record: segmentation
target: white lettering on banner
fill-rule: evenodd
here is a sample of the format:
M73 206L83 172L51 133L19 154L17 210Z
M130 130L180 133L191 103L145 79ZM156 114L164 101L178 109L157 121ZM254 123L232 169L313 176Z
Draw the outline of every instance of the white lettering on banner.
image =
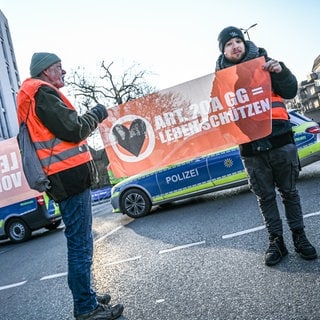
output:
M9 156L7 155L1 155L0 158L0 173L5 173L10 171L15 170L19 168L17 155L16 154L15 152L11 152Z
M211 107L210 105L210 101L206 100L204 100L197 104L195 103L190 105L189 108L189 109L192 114L192 119L197 119L200 115L202 119L202 122L207 121L209 112L210 112ZM222 105L220 103L220 105L222 108L223 109Z
M160 115L155 116L154 121L155 125L155 129L158 130L162 128L166 128L168 126L176 125L176 124L185 122L185 121L182 114L183 110L183 109L179 108L181 109L176 109L172 111L164 113L163 114L162 116Z
M186 179L189 179L194 177L199 176L199 174L198 169L192 169L190 170L178 173L174 175L168 176L165 178L167 184L174 183L182 181Z
M249 97L247 94L247 93L246 89L242 88L239 88L235 93L231 92L227 92L224 97L225 97L225 100L228 107L232 107L236 106L240 103L243 104L249 101Z
M12 190L13 188L17 188L22 186L22 174L20 170L19 172L13 173L9 175L2 176L0 180L0 192Z
M162 143L174 141L179 139L183 137L183 138L191 136L201 131L202 131L200 122L198 120L194 120L194 121L186 123L178 127L175 127L168 129L159 132L159 137Z
M246 105L242 105L238 107L232 107L227 110L229 111L224 111L210 115L205 123L197 119L188 122L181 125L158 132L159 139L163 143L165 143L177 140L181 138L186 138L191 136L202 131L208 130L211 128L216 128L220 126L239 121L241 119L249 118L267 111L270 110L270 102L268 98L264 100L256 101L252 103ZM215 111L217 106L220 110L219 104L215 104ZM215 99L215 103L217 102Z
M160 143L166 143L189 137L200 132L221 126L244 119L253 117L262 113L269 111L271 107L270 99L264 97L260 100L251 101L246 88L238 88L235 92L229 91L225 93L223 97L219 96L210 97L210 100L204 100L197 103L191 103L187 109L179 108L154 117L154 131L157 132ZM263 93L262 87L251 89L252 95L255 96ZM221 100L219 99L224 99L224 106Z
M19 165L18 158L16 152L11 152L10 154L6 155L1 155L0 158L0 171L1 175L0 180L0 192L12 190L13 188L17 188L22 186L22 173L21 171L13 172L9 174L10 171L13 171L19 169ZM5 174L7 175L2 175Z

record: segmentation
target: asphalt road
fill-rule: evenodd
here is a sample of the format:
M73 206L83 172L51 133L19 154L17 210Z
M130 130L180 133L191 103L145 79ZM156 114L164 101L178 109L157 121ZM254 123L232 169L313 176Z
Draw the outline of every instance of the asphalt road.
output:
M263 259L267 244L267 237L254 195L245 186L224 192L214 193L162 208L156 208L150 216L135 220L125 216L113 214L109 202L94 206L94 220L95 252L93 270L94 286L99 293L110 292L113 303L122 302L125 306L124 315L119 319L142 320L252 320L320 320L320 260L308 261L302 260L294 251L290 233L284 218L284 234L289 254L280 264L274 267L265 267ZM0 242L0 298L1 312L0 319L7 320L18 319L37 320L58 319L72 319L72 301L66 280L66 246L62 227L53 232L38 231L31 241L14 246L8 242ZM299 184L307 234L320 253L320 221L319 200L320 162L303 169Z

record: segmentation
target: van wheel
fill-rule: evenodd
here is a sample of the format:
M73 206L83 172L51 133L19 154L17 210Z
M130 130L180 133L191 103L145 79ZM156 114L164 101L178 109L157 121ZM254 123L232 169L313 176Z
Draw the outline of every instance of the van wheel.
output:
M151 202L146 193L137 188L133 188L124 192L124 193L121 197L121 201L120 206L121 212L128 215L129 217L134 218L139 218L145 216L150 212L151 206Z
M49 225L45 226L45 230L46 229L51 231L54 230L61 224L61 220L57 220L59 221L56 221L52 223Z
M24 221L20 219L14 219L10 221L9 222L7 228L7 233L9 237L12 242L17 243L23 242L29 240L31 237L31 231L30 229Z

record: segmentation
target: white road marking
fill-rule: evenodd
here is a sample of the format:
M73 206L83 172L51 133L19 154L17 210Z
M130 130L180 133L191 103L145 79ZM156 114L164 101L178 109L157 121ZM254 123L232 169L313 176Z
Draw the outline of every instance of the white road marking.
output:
M19 286L23 285L28 281L23 281L21 282L12 284L3 286L0 287L0 291L3 290Z
M161 303L165 301L165 299L160 299L156 300L156 303Z
M120 264L125 262L137 260L141 258L143 256L135 256L137 257L128 258L128 259L120 260L113 262L105 264L110 266L111 265Z
M173 251L184 249L190 247L199 245L204 244L205 244L205 241L199 241L201 242L197 242L188 244L175 247L169 249L161 250L160 249L159 254L167 253Z
M261 226L257 227L245 230L230 234L224 235L222 237L223 239L227 239L239 236L250 233L255 232L260 230L265 229L265 226ZM317 212L306 214L305 213L304 218L306 218L314 216L320 215L320 211Z
M222 236L223 239L226 239L235 237L254 232L261 230L265 228L265 226L259 226L257 227ZM169 249L161 250L157 253L161 254L166 253L191 247L207 243L204 241L197 242L188 244L175 247ZM27 283L27 281L23 281L21 282L15 283L3 286L0 286L0 291L16 287L21 286ZM40 278L40 281L66 276L67 272L62 273L54 274ZM107 264L108 265L113 265L140 259L143 256L137 256L132 258L121 260ZM124 226L119 226L107 234L100 238L94 241L98 243L122 228ZM320 211L311 213L304 215L304 218L320 215ZM158 303L164 302L164 299L160 299L155 301Z
M235 237L250 233L255 232L261 230L265 228L265 226L261 226L257 227L245 230L230 234L224 235L221 237L224 239L226 239Z
M46 276L45 276L39 279L41 280L39 281L52 279L54 278L63 277L67 276L67 272L63 272L65 273L59 273Z
M305 213L304 218L307 218L308 217L320 215L320 211L317 212L306 214Z
M94 243L97 243L103 240L114 233L124 227L122 226L120 226L116 228L110 232L94 241Z

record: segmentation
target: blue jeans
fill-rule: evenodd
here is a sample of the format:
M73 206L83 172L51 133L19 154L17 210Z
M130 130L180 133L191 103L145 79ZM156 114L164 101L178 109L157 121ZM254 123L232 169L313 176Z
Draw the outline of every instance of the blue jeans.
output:
M92 213L90 189L87 189L81 193L70 197L59 203L61 213L65 226L65 235L67 240L68 258L68 284L73 296L74 306L74 315L76 316L93 311L97 306L96 293L91 287L91 271L93 252L92 219Z
M251 157L243 157L242 159L247 173L249 177L249 184L251 191L253 191L257 197L260 210L263 216L266 227L269 234L282 235L283 231L282 221L279 212L276 199L276 193L275 188L278 188L285 210L285 214L290 230L304 228L303 217L298 191L296 188L296 183L299 175L300 167L296 145L292 144L287 145L267 151Z

